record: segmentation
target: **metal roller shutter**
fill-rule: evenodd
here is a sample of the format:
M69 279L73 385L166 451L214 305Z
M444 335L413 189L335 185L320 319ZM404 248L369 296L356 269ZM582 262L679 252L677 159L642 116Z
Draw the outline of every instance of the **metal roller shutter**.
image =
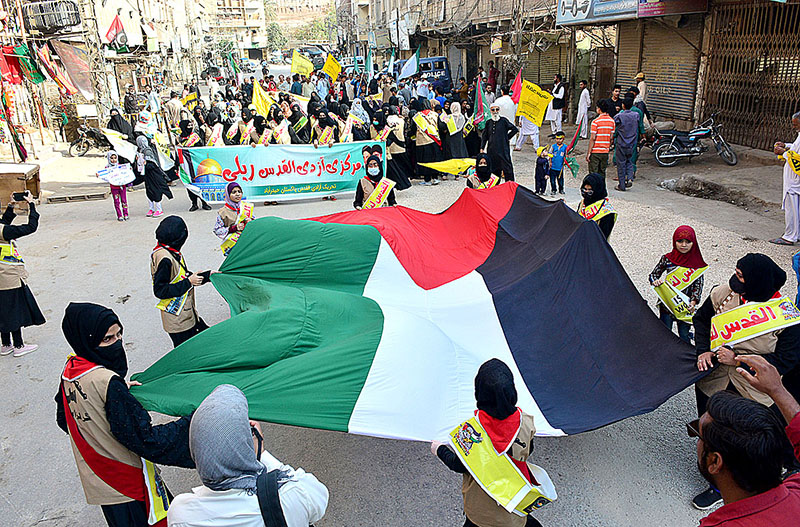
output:
M686 15L681 18L680 28L666 27L659 22L649 22L645 25L642 55L642 68L648 88L646 101L648 108L652 114L669 119L692 120L697 88L697 79L699 60L699 49L701 45L703 28L703 15ZM623 89L633 84L632 79L623 85Z
M618 23L618 46L617 53L616 82L626 88L630 86L634 77L639 70L641 38L641 25L639 21L633 20ZM600 94L604 97L608 97L610 94Z
M552 84L555 74L559 73L564 77L565 81L568 80L567 61L567 44L552 45L547 51L543 53L537 50L529 52L523 70L523 78L544 88L552 87Z

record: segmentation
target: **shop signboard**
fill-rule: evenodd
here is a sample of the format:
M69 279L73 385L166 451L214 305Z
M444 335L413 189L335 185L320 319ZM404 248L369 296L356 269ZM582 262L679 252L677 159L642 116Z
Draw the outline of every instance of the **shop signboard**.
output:
M708 0L639 0L638 11L638 17L642 18L671 15L698 13L705 13L708 9Z
M556 25L589 25L637 18L638 6L638 0L557 0Z

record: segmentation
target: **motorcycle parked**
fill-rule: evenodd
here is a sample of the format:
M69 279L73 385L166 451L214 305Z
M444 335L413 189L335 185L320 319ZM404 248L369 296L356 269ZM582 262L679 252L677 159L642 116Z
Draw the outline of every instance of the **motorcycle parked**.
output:
M112 145L101 130L97 128L87 126L85 118L77 130L79 135L77 139L70 144L69 153L70 157L83 156L93 147L100 149L111 149Z
M738 159L736 154L721 134L722 125L716 123L713 114L709 119L696 128L688 132L673 130L664 130L659 132L653 148L656 162L663 167L671 167L676 165L680 159L699 156L708 150L708 146L703 143L703 139L711 139L717 152L726 164L733 166L737 164Z

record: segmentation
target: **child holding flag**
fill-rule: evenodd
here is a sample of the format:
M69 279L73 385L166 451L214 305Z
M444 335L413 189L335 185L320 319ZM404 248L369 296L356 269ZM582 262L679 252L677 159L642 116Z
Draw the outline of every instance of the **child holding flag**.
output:
M701 254L694 229L686 224L677 228L673 235L673 247L671 252L663 255L649 276L649 281L652 286L659 287L666 282L671 287L678 290L689 299L689 306L691 313L699 303L701 298L704 280L702 273L706 270L707 266ZM679 319L661 300L658 304L660 318L671 331L673 322L677 322L679 337L689 344L690 323ZM666 272L665 278L660 277Z
M563 131L557 131L555 135L556 144L551 145L548 152L552 157L549 173L551 188L551 196L556 195L556 187L558 183L558 193L564 195L564 182L563 171L567 147L564 143L565 135Z

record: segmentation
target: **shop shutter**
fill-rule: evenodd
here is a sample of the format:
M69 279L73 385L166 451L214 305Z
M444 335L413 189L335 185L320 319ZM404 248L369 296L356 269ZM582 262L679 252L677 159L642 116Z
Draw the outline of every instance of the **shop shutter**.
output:
M635 20L630 21L623 21L618 24L618 47L617 51L616 82L621 85L624 89L630 87L633 82L634 76L638 73L639 69L641 37L641 24ZM603 97L607 97L611 94L602 94Z
M703 15L686 15L681 18L680 28L666 27L660 23L648 21L644 30L644 41L642 53L642 67L647 85L647 105L651 114L668 119L672 119L692 121L697 87L697 75L699 63L699 49L701 45L703 28ZM626 88L632 84L632 80L622 86Z
M527 58L523 70L523 78L540 86L546 89L551 88L555 74L560 73L566 82L568 80L567 61L567 51L568 47L565 43L552 46L543 53L535 49L527 54Z

